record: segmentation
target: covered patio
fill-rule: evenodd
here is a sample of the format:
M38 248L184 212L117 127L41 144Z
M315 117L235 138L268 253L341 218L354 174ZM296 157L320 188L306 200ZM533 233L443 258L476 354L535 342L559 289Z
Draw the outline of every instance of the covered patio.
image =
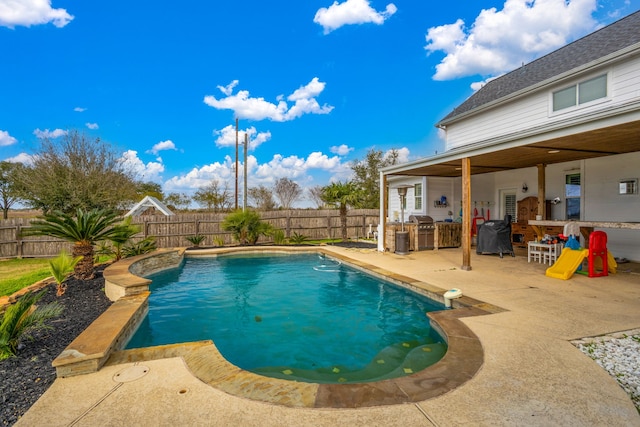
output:
M601 117L593 117L587 123L562 123L553 127L537 128L462 148L450 150L442 154L399 165L392 166L382 169L380 174L381 208L380 224L384 227L388 216L389 185L388 177L401 176L461 178L462 211L470 214L472 207L472 195L471 176L533 167L537 168L537 186L538 212L545 213L544 205L546 198L546 165L640 152L640 108L636 102L611 111ZM462 270L471 270L471 216L466 214L462 216ZM627 221L638 221L637 215L629 211ZM384 228L381 236L385 238Z

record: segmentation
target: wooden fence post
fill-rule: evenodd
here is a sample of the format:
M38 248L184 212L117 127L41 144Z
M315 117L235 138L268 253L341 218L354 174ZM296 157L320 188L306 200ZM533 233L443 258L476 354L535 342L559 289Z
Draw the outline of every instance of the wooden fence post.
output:
M23 247L21 235L21 225L17 223L16 228L16 233L15 237L16 243L16 250L17 256L18 258L22 258L23 254Z
M286 220L286 238L290 238L291 228L291 216L289 211L287 211Z

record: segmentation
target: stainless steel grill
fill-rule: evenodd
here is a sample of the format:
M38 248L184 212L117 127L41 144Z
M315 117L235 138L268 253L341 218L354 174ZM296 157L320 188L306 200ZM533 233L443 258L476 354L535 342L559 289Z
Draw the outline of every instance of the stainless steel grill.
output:
M409 222L417 224L418 250L430 249L434 249L434 243L435 225L433 220L430 216L422 215L411 215L409 218Z

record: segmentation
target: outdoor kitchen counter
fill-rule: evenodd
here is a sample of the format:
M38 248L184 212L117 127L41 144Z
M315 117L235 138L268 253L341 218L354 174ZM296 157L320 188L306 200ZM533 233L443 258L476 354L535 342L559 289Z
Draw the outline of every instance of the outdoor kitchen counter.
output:
M539 241L542 240L548 226L560 226L564 227L565 224L573 223L579 226L581 233L585 239L587 245L589 240L589 235L593 232L594 228L627 229L640 230L640 222L622 222L600 221L577 221L555 220L529 220L528 223L537 235Z
M417 224L408 222L405 222L404 225L400 222L387 222L385 228L385 250L389 252L395 252L395 237L396 231L402 231L402 229L409 232L409 250L413 251L417 250L418 244L417 228Z

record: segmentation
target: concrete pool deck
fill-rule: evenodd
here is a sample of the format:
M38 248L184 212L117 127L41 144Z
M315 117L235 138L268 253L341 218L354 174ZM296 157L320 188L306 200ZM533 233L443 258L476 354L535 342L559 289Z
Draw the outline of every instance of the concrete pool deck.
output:
M96 373L57 380L16 425L236 425L240 426L347 425L387 426L404 425L446 426L469 425L619 425L640 426L640 416L627 395L612 377L569 342L574 339L640 328L640 274L624 273L625 265L619 265L620 273L599 279L578 275L566 281L545 277L545 265L527 262L526 256L506 257L472 255L472 271L460 271L461 251L456 249L415 252L405 256L372 251L325 247L329 251L446 289L459 288L465 295L504 308L504 312L461 319L479 339L484 351L484 363L474 377L459 387L443 395L414 403L351 409L319 409L286 407L233 396L198 379L180 355L163 359L109 363Z

